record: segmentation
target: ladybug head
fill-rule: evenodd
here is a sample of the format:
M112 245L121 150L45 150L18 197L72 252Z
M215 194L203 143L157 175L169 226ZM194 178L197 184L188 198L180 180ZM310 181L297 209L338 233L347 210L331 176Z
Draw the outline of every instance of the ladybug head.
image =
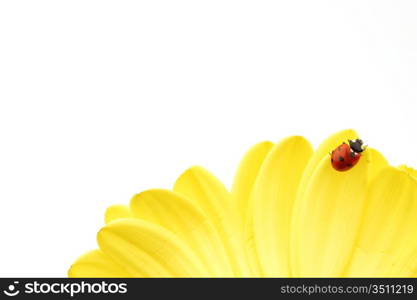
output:
M363 141L361 139L357 139L355 140L349 140L349 145L352 150L357 153L360 153L364 151L366 147L363 146Z

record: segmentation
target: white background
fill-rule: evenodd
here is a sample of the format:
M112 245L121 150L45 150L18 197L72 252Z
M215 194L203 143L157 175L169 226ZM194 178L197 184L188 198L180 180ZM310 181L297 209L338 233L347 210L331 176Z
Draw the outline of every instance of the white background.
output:
M416 119L417 105L417 7L414 1L101 1L1 1L0 9L0 276L65 276L69 265L81 254L96 247L95 236L103 222L104 209L111 204L127 203L133 194L154 187L170 188L176 177L189 166L199 164L209 169L229 186L239 159L251 144L267 139L275 141L293 134L306 136L315 146L329 134L344 128L355 128L369 145L382 151L392 164L406 163L417 167Z

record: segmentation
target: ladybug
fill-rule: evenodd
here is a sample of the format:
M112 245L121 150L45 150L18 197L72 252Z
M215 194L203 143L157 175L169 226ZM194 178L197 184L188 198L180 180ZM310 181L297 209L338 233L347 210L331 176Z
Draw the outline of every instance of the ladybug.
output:
M338 171L346 171L350 169L357 164L361 156L361 154L366 148L366 146L363 146L363 141L359 139L354 140L348 140L349 144L347 144L344 142L340 145L334 150L330 153L331 157L331 163L334 169Z

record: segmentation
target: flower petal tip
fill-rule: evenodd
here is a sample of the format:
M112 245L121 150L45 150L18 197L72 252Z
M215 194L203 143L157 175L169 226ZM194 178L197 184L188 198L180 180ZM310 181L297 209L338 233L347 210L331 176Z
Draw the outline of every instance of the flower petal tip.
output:
M411 177L412 179L417 180L417 170L404 164L397 167L397 168Z
M125 205L112 205L106 209L105 216L105 224L108 224L113 221L118 219L127 218L131 217L131 212L129 207Z

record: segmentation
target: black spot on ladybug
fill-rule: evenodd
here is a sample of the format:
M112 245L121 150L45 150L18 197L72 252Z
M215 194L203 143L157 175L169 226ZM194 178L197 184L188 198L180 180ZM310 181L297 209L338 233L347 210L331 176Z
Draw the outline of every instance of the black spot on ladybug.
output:
M350 163L347 164L348 167L352 167L353 165Z
M341 156L339 156L338 160L339 158L339 161L344 161L344 158Z
M350 152L350 156L352 159L355 155L355 152L351 151L353 152Z

